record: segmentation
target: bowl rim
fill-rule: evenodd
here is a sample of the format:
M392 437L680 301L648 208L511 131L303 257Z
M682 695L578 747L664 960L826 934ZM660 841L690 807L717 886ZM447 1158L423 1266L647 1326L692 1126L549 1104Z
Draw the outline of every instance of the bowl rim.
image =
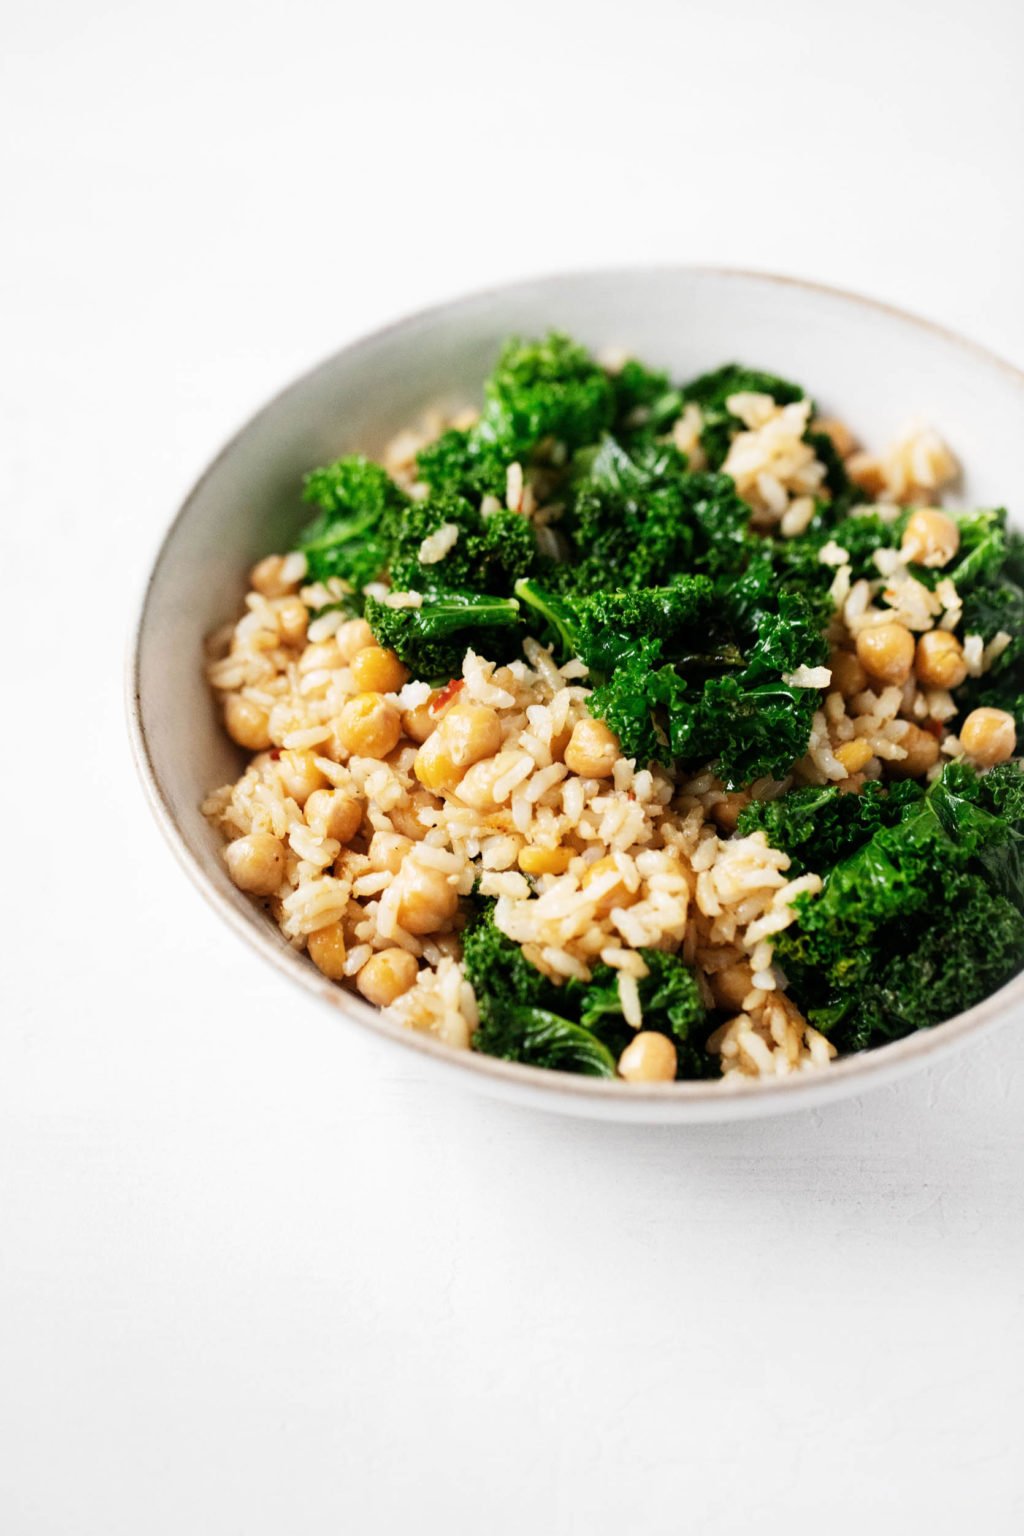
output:
M885 316L932 335L1000 373L1024 395L1024 371L980 343L934 321L886 301L818 281L744 267L702 263L658 262L586 267L535 274L509 282L492 284L420 307L347 342L289 380L232 432L190 487L157 542L135 604L126 653L125 698L128 731L134 762L148 805L170 849L196 889L230 929L287 978L361 1028L490 1087L557 1109L566 1097L594 1108L685 1107L729 1113L766 1114L838 1097L893 1077L903 1068L924 1063L930 1055L959 1045L1024 1002L1024 970L975 1006L939 1024L887 1044L841 1058L825 1069L772 1078L725 1078L653 1084L633 1084L526 1065L447 1045L434 1037L396 1024L357 996L326 980L301 953L282 943L269 926L254 922L209 880L164 790L150 751L142 709L140 674L143 644L154 589L175 534L202 488L236 447L287 396L343 356L356 356L390 335L441 320L446 313L531 288L597 278L638 279L660 273L763 283L800 290Z

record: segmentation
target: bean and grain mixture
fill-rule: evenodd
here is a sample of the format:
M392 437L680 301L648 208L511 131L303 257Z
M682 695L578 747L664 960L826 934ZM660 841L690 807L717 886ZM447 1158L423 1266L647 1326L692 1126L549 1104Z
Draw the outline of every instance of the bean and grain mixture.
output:
M380 465L352 455L307 475L304 496L316 512L293 552L266 557L253 569L243 617L210 638L208 670L230 737L252 756L242 777L206 800L234 884L268 905L285 936L325 974L417 1031L514 1061L638 1082L724 1075L730 1081L802 1071L937 1023L992 993L1024 964L1024 778L1014 758L1024 719L1024 546L1001 509L941 510L939 500L958 472L950 451L929 427L911 427L880 457L861 449L842 421L822 418L799 385L732 364L682 386L628 358L598 360L558 333L538 341L509 340L484 388L483 408L400 435Z

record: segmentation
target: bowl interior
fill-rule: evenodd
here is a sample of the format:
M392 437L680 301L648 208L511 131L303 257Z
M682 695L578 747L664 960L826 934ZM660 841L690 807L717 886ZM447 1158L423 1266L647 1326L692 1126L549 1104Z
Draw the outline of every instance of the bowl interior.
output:
M485 1086L567 1108L649 1118L713 1118L793 1107L927 1054L958 1032L1005 1011L1023 988L1018 982L953 1024L809 1077L730 1094L714 1084L674 1085L639 1095L634 1087L566 1078L451 1051L386 1025L366 1005L328 984L284 942L275 925L230 884L220 857L221 843L198 809L209 790L238 775L241 758L222 731L203 677L203 637L238 612L249 567L263 554L287 548L306 515L297 492L306 470L348 451L377 455L390 437L432 405L474 404L501 340L510 333L536 334L553 327L568 331L596 349L622 348L682 379L732 359L766 368L804 383L824 413L840 416L867 445L882 447L909 419L922 418L940 429L965 469L956 499L973 504L1003 504L1016 492L1017 435L1024 398L1024 378L970 344L884 307L807 285L748 274L676 268L583 274L534 281L455 302L398 324L344 350L279 394L230 442L197 484L167 535L149 582L138 631L131 690L135 742L153 803L178 853L223 914L310 989L376 1031L467 1070Z

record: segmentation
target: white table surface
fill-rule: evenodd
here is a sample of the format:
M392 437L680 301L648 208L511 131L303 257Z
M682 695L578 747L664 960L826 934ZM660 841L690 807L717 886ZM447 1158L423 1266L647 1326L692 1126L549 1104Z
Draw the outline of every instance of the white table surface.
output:
M176 501L227 433L285 379L358 333L432 299L532 271L646 258L716 261L792 272L860 289L931 314L1024 363L1021 24L1015 4L660 3L364 5L298 3L48 4L4 16L0 262L0 560L9 615L3 715L3 956L0 1055L0 1528L5 1536L308 1536L404 1532L579 1533L1019 1532L1023 1510L1024 1039L1010 1028L904 1084L812 1115L688 1131L586 1125L457 1094L298 996L221 927L183 877L148 817L128 755L120 701L123 650L137 583Z

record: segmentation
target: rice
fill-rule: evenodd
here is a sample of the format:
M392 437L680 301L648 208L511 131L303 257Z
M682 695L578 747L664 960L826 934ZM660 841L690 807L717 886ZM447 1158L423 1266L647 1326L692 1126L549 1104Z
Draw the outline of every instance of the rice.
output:
M478 1020L476 998L461 965L460 902L475 889L493 900L496 925L556 984L589 979L598 964L614 969L624 1019L636 1031L644 1028L640 984L647 972L641 948L680 953L694 968L705 1000L731 1012L707 1043L725 1078L780 1076L824 1067L836 1052L787 996L785 975L774 965L774 944L795 918L794 902L822 887L817 874L790 878L790 860L760 833L735 834L737 808L752 798L770 799L793 784L837 784L849 791L915 760L924 724L943 757L960 755L960 742L945 729L957 709L948 691L917 685L844 688L858 636L894 618L917 635L958 624L962 601L948 576L926 588L893 550L878 551L874 577L853 580L848 549L833 539L818 556L834 572L831 664L795 666L784 681L820 693L807 752L783 783L763 779L742 794L728 793L709 770L683 779L621 757L604 777L574 772L565 762L565 742L588 710L587 668L576 659L561 667L538 640L525 641L523 659L504 666L468 651L459 677L440 695L422 680L410 679L382 698L402 723L425 711L439 722L454 699L494 713L499 738L496 749L452 787L426 788L415 773L419 740L403 735L383 759L346 751L336 728L343 707L359 692L350 670L352 624L341 608L348 590L336 580L304 586L305 557L284 556L272 592L253 589L237 622L210 638L206 676L222 704L244 699L267 726L241 777L209 795L202 809L229 842L262 833L281 848L273 889L260 892L287 941L301 951L329 931L342 958L336 978L358 986L374 956L397 949L419 961L414 982L388 1005L391 1018L462 1049L470 1045ZM727 407L742 423L722 467L751 506L754 525L790 538L807 529L826 472L807 437L809 402L781 406L764 394L731 395ZM878 498L872 510L889 517L893 501L934 494L955 471L953 457L930 429L913 428L880 460L856 452L847 462ZM555 544L558 511L543 469L514 462L507 470L504 505L529 517ZM392 441L384 464L409 493L417 496L416 453L446 425L439 415ZM673 425L672 440L701 469L701 409L690 403ZM360 825L347 842L332 836L323 792L358 802ZM987 645L970 635L963 652L972 677L991 667L1011 640L1001 632ZM445 559L460 535L448 522L423 540L418 557L426 565ZM416 607L423 597L375 586L372 592L387 604ZM486 495L480 510L493 516L503 503ZM298 624L295 602L317 616Z

